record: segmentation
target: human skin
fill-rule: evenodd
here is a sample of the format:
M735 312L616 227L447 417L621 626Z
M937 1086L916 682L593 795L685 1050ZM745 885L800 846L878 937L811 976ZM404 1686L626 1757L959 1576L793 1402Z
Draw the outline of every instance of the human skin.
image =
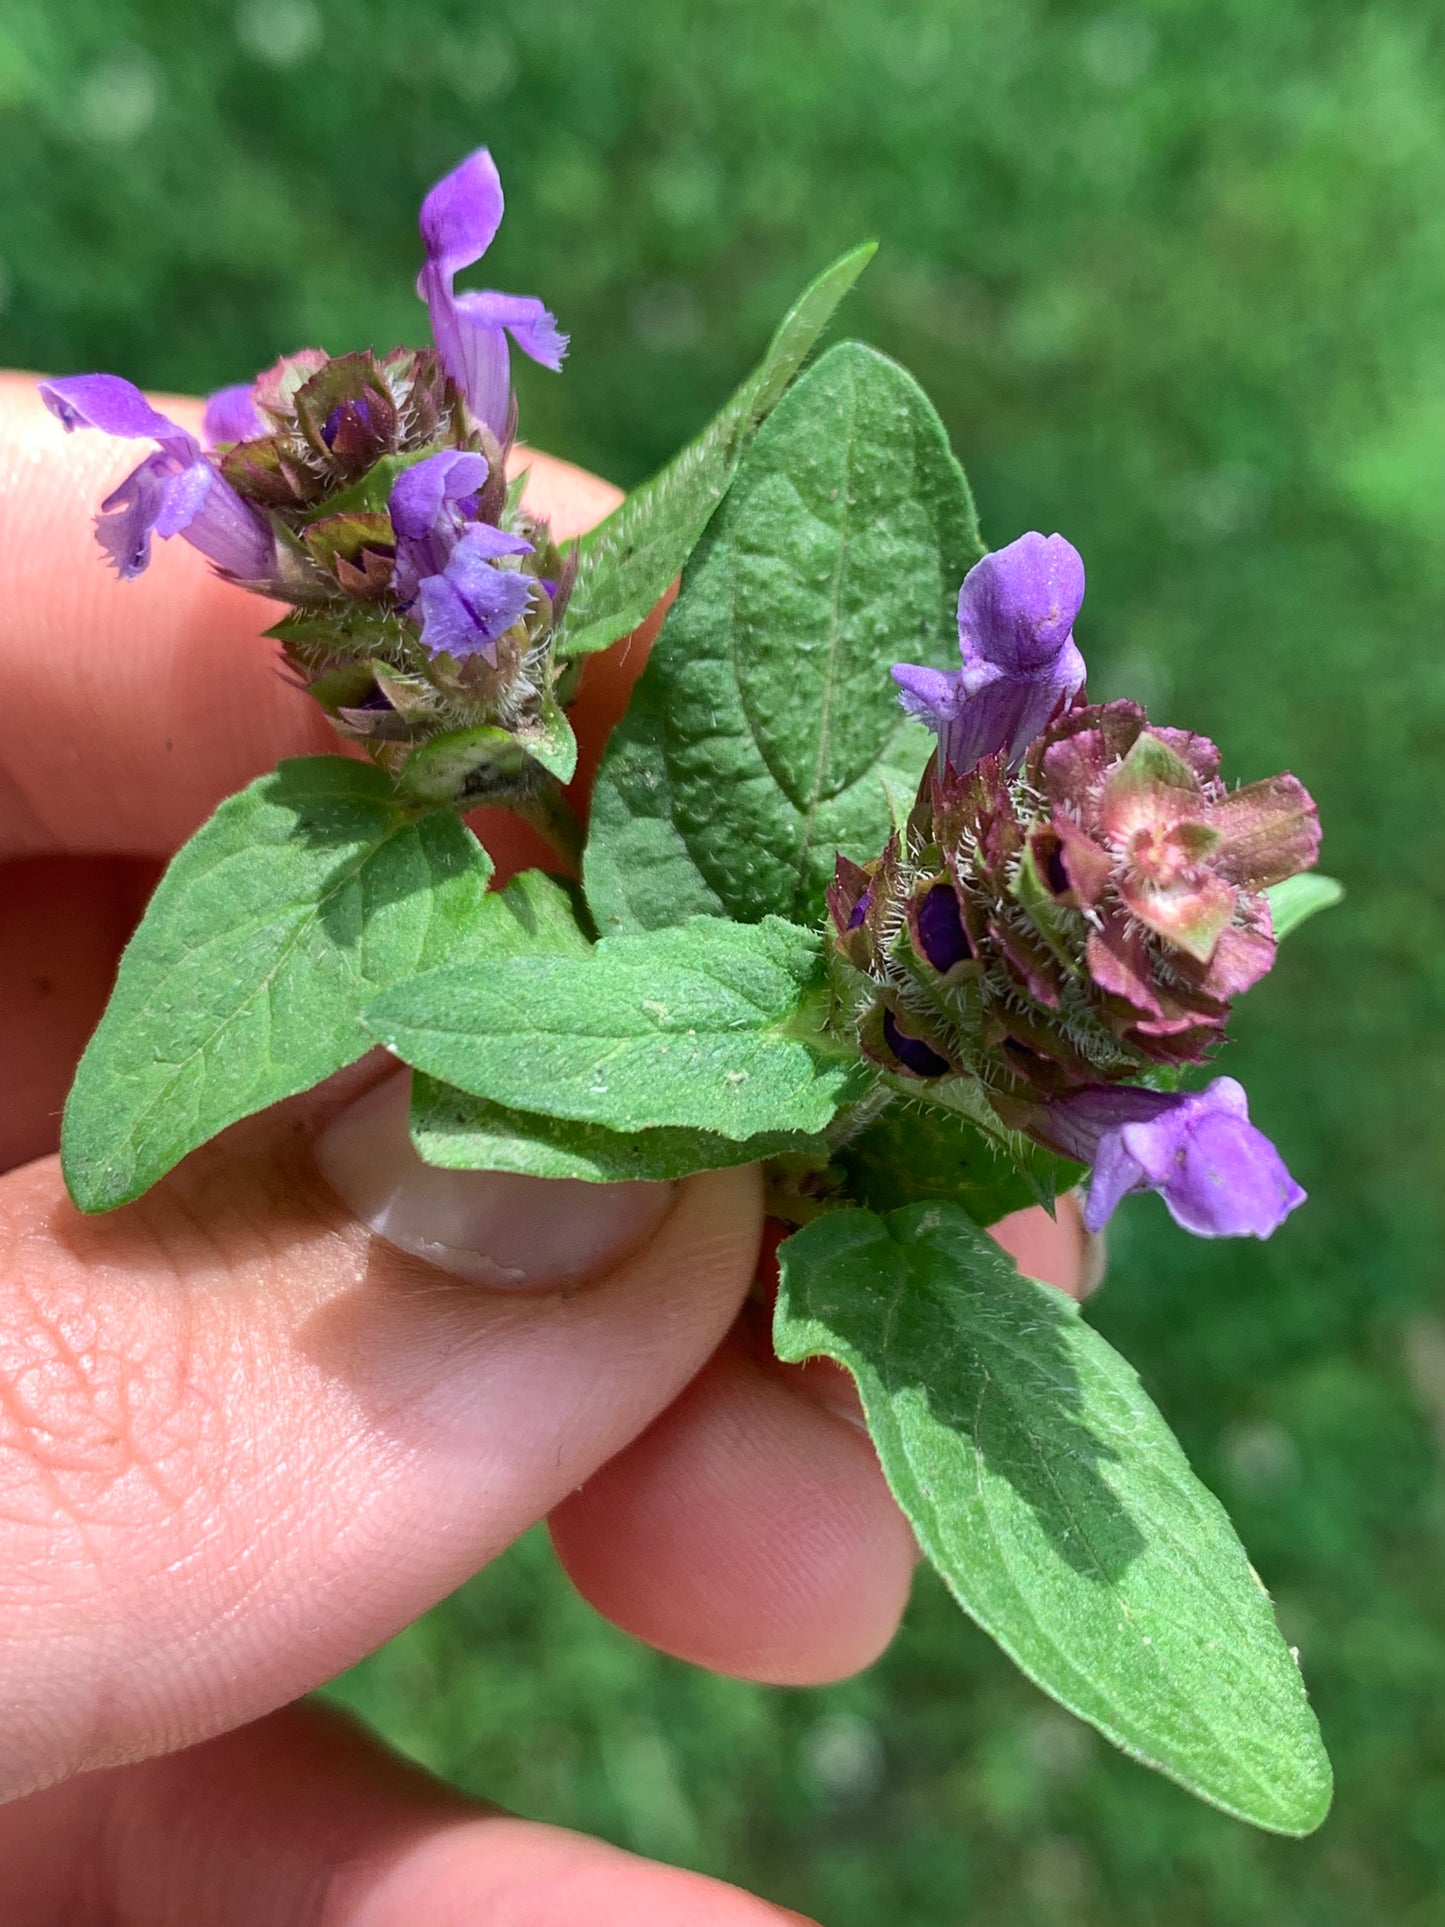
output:
M136 459L135 448L59 430L24 377L0 378L0 540L7 590L0 619L0 1273L0 1707L0 1894L6 1927L134 1921L149 1927L477 1927L753 1927L793 1916L738 1890L468 1802L298 1696L374 1649L544 1516L577 1588L625 1630L698 1664L768 1682L814 1684L866 1666L891 1639L907 1597L915 1555L839 1372L772 1361L755 1284L762 1219L756 1170L709 1173L674 1187L501 1188L487 1173L447 1176L446 1222L526 1245L531 1225L560 1220L562 1243L528 1255L526 1282L502 1290L398 1248L360 1219L356 1124L388 1066L372 1059L317 1092L235 1127L129 1208L87 1220L69 1206L53 1151L67 1081L160 865L223 797L288 756L338 750L321 714L278 674L264 604L222 583L183 541L160 543L147 576L117 585L89 536L94 505ZM643 660L650 629L590 664L575 712L585 787ZM1018 1214L998 1234L1028 1270L1074 1290L1083 1261L1076 1215ZM570 535L607 512L616 491L569 466L530 455L529 504ZM504 874L544 856L522 827L491 812L474 820Z

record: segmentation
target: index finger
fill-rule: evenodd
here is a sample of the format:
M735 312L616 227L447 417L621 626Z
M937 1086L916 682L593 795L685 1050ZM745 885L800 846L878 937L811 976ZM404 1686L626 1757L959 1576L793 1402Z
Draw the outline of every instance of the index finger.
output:
M168 856L224 798L289 756L338 752L343 748L318 707L284 676L278 646L262 637L282 608L220 579L201 555L183 541L158 542L147 573L122 584L105 567L91 530L98 502L136 462L135 446L94 433L65 434L37 397L34 376L0 375L0 552L6 557L7 593L0 615L0 673L13 726L0 739L0 858L57 852ZM565 537L591 527L622 498L613 486L567 463L519 449L512 466L528 469L527 503ZM624 646L608 662L591 662L573 718L582 750L580 781L584 787L645 651ZM199 426L199 404L162 396L157 405L192 429Z

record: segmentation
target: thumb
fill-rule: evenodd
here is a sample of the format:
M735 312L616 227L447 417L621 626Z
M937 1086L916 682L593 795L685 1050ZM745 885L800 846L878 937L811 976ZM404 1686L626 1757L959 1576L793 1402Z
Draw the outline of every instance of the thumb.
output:
M187 1744L258 1716L351 1664L460 1583L636 1436L693 1376L727 1330L754 1272L760 1220L758 1176L751 1168L707 1174L676 1186L588 1186L422 1168L406 1141L403 1078L355 1095L343 1085L240 1126L193 1157L144 1200L104 1219L81 1219L66 1202L54 1159L0 1179L0 1556L15 1632L0 1635L0 1795Z

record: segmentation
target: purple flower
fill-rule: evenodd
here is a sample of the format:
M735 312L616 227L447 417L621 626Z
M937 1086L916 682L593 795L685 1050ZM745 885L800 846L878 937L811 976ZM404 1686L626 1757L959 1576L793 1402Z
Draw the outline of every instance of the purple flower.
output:
M446 653L459 660L479 654L495 666L499 639L525 613L532 591L532 578L522 572L495 567L496 556L517 553L520 540L484 523L474 523L465 530L454 547L443 572L423 578L419 587L423 645L434 654Z
M477 261L491 244L502 219L504 202L498 173L487 149L472 154L432 189L423 202L419 222L428 257L416 287L428 306L434 339L444 367L463 392L474 415L500 437L505 434L510 400L508 333L525 354L549 368L558 370L568 342L540 299L489 292L454 293L455 273Z
M213 393L205 403L201 433L209 446L227 445L260 436L266 432L267 424L256 403L253 384L244 383L229 386Z
M474 519L489 467L484 457L472 451L442 451L407 468L392 486L388 505L397 543L395 584L404 609L420 602L422 644L434 654L446 653L460 660L479 653L495 665L497 640L525 613L533 588L530 575L496 566L500 558L533 552L529 541Z
M1084 1218L1090 1231L1100 1231L1123 1196L1138 1189L1158 1190L1175 1221L1198 1236L1269 1236L1307 1195L1289 1173L1272 1143L1249 1122L1246 1092L1235 1080L1220 1076L1201 1093L1164 1093L1141 1088L1092 1086L1049 1104L1041 1131L1062 1153L1093 1165Z
M97 538L123 580L137 577L149 564L152 533L166 539L180 533L223 571L244 580L258 580L268 573L274 561L274 543L269 528L217 471L188 432L152 408L138 388L116 375L95 374L57 379L40 385L41 398L68 431L87 426L121 438L152 439L159 445L104 499L96 523Z
M957 605L962 670L949 672L903 663L892 668L904 708L938 732L943 763L961 775L984 757L1002 751L1014 766L1062 700L1072 697L1083 685L1086 668L1071 631L1084 596L1084 569L1077 551L1061 536L1030 532L976 564L963 582Z

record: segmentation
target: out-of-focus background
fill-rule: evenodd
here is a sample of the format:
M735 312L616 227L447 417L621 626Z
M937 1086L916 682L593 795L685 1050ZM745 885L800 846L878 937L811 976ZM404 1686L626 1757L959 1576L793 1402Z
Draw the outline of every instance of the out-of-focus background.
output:
M1215 735L1240 778L1293 768L1317 793L1348 904L1298 935L1241 1015L1228 1063L1313 1197L1269 1246L1208 1246L1176 1233L1153 1198L1121 1212L1110 1284L1090 1314L1138 1366L1205 1477L1226 1501L1299 1649L1340 1776L1334 1817L1304 1845L1254 1835L1123 1760L1024 1683L925 1577L895 1650L867 1676L829 1691L783 1694L707 1677L634 1646L569 1595L542 1540L530 1540L335 1689L417 1758L515 1808L738 1879L839 1927L1434 1924L1445 1901L1445 1325L1440 1259L1445 1168L1445 830L1440 781L1445 727L1445 16L1416 0L1331 8L1299 0L722 0L710 7L660 0L9 0L0 14L0 358L199 391L246 376L286 348L424 340L414 211L429 182L483 140L499 157L510 205L486 284L546 296L574 337L565 375L520 371L528 439L631 485L698 426L752 359L789 296L836 251L867 235L883 244L843 323L912 366L938 403L972 479L989 540L1062 528L1086 556L1090 590L1079 632L1097 693L1146 697L1155 716Z

